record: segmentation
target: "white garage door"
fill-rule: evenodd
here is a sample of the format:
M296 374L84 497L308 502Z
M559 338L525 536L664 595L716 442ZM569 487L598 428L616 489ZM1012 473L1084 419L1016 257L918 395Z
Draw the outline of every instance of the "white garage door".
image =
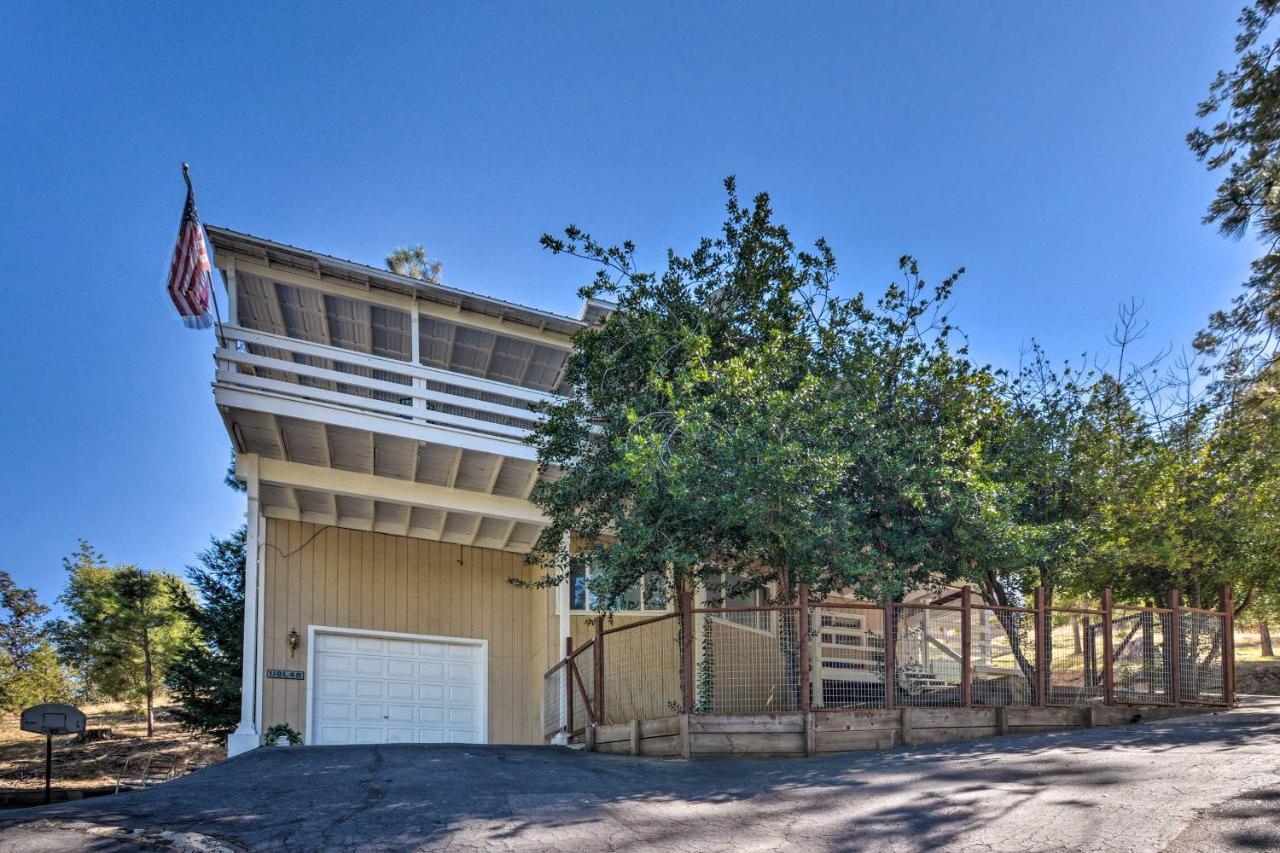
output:
M318 628L314 636L312 721L309 743L322 744L439 743L485 743L485 648L472 642L321 632Z

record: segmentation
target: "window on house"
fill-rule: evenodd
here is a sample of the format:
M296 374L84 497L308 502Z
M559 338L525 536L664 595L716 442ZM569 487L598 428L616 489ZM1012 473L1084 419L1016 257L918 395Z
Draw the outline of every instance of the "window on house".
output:
M667 611L668 599L665 579L656 573L627 589L613 608L617 611ZM599 603L596 595L588 589L588 579L591 575L584 569L575 569L571 576L571 610L592 611L596 610Z
M724 573L721 577L721 590L708 590L708 606L722 607L728 610L762 607L769 605L769 592L767 588L741 589L752 582L752 578L736 573ZM742 612L718 614L718 617L735 624L763 631L771 631L771 611L751 610L742 610Z

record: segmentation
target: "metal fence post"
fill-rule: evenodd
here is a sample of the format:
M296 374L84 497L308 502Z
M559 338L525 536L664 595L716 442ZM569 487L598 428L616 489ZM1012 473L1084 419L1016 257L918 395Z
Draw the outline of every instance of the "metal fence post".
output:
M593 674L593 690L595 697L594 721L596 725L604 725L604 651L603 614L597 614L595 628L595 640Z
M1036 705L1042 707L1047 705L1046 689L1047 683L1045 662L1047 657L1046 637L1048 633L1046 629L1046 601L1045 588L1041 586L1036 586L1034 596L1035 659L1036 663Z
M1169 635L1165 639L1165 644L1168 651L1168 658L1167 669L1170 683L1171 699L1174 704L1181 704L1181 666L1183 651L1181 609L1181 602L1179 590L1173 589L1168 593L1168 606L1170 610L1169 629Z
M1223 666L1224 697L1228 705L1235 705L1235 685L1234 608L1234 604L1230 584L1223 584L1221 591L1221 604L1224 616L1223 623Z
M693 600L692 592L688 587L687 580L681 579L679 587L682 647L681 651L683 710L685 714L695 713L694 681L694 622L692 610Z
M1115 704L1114 678L1113 625L1113 613L1112 592L1110 588L1105 588L1102 593L1103 667L1104 693L1104 703L1109 706Z
M961 590L961 642L962 646L961 661L961 699L964 707L972 707L972 659L971 652L972 604L971 589L968 585Z
M809 600L809 589L807 584L801 583L799 587L797 621L799 633L799 645L798 656L800 703L802 712L807 714L811 711L812 705L811 695L810 650L809 633L810 629Z
M884 629L884 708L892 709L895 704L896 670L896 624L894 620L895 608L894 602L890 600L885 604L883 613Z
M572 636L566 636L565 641L565 665L563 669L565 681L566 721L566 740L570 739L574 730L573 707L573 687L574 675L573 670L574 666L572 658L573 645Z

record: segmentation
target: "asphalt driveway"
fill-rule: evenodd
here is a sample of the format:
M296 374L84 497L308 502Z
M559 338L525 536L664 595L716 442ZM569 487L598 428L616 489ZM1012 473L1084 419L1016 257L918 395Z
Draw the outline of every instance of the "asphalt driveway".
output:
M1280 781L1280 700L1248 699L1237 711L1132 726L987 739L968 743L809 759L701 759L690 761L596 755L554 748L382 746L258 750L152 790L0 814L0 851L130 850L157 845L189 850L292 849L304 850L505 849L614 850L1053 850L1121 851L1271 849L1280 846L1280 801L1266 792Z

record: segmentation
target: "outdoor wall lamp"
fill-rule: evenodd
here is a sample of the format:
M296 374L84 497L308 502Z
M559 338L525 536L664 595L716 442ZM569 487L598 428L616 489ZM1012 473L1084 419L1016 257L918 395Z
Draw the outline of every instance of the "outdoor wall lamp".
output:
M296 629L291 629L287 640L290 651L290 655L293 656L296 652L300 642L300 638Z

